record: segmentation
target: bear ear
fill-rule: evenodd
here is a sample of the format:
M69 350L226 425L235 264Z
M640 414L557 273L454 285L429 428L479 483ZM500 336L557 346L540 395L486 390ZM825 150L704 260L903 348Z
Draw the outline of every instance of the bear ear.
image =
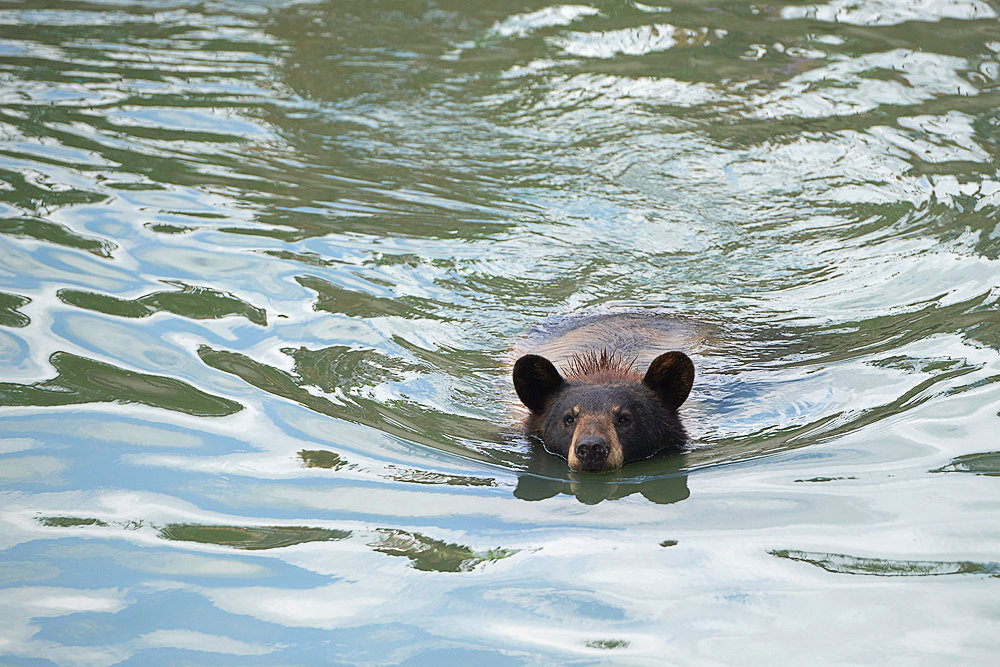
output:
M643 380L644 384L654 392L665 406L675 410L688 398L694 379L694 365L688 356L678 350L662 354L653 360Z
M551 362L547 359L538 355L529 354L523 356L515 363L513 371L513 383L518 396L523 404L535 413L541 413L551 395L561 388L565 381Z

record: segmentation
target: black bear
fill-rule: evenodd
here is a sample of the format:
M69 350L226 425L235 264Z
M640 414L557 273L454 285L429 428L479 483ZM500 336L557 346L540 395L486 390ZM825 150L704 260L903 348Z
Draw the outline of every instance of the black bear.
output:
M573 471L611 471L629 462L651 457L659 451L683 446L688 438L676 410L688 398L694 379L694 365L686 353L669 350L646 362L650 355L663 349L664 344L676 344L697 334L691 326L632 313L579 318L534 344L532 353L522 355L513 366L513 383L518 396L530 412L524 423L526 434L539 438L547 451L565 458ZM562 366L561 373L550 357Z

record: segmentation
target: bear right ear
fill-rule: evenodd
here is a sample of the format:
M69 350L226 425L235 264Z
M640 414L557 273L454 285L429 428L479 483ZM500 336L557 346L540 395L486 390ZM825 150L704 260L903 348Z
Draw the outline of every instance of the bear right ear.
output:
M530 354L522 356L515 364L513 371L513 383L518 396L522 403L534 413L541 413L552 394L562 387L565 382L553 364L547 359L539 355Z
M687 399L693 384L695 371L693 363L687 355L678 351L673 351L662 354L652 361L643 381L659 398L666 406L672 409L676 409Z

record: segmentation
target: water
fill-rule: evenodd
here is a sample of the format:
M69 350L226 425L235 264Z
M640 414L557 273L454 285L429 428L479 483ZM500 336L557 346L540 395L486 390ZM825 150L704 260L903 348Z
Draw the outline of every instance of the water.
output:
M1000 314L1000 6L982 0L744 3L349 2L27 2L0 2L0 653L10 665L732 663L992 664L1000 644ZM508 366L521 334L560 315L587 310L648 311L697 323L714 333L691 351L699 373L682 415L694 439L690 451L628 466L611 475L577 477L518 438Z

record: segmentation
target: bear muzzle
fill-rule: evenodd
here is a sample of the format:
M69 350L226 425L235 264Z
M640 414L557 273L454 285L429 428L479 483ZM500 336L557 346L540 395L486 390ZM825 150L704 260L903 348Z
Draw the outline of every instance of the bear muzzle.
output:
M574 432L566 454L570 469L576 471L601 472L615 470L623 465L623 452L610 413L588 412L575 407Z
M610 449L604 438L596 435L582 436L576 442L574 450L575 457L580 464L581 469L586 470L601 470L605 469Z

